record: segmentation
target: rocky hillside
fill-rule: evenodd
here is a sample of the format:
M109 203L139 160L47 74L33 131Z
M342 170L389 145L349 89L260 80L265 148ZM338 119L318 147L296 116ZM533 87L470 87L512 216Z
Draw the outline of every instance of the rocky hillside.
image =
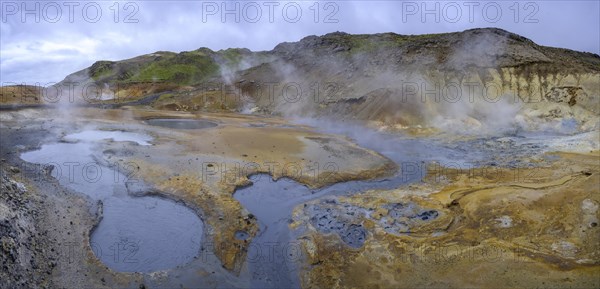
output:
M98 85L102 90L102 96L91 101L127 102L153 96L147 104L160 109L201 111L236 111L293 116L328 117L355 119L390 128L402 128L420 126L440 128L510 126L515 123L528 128L545 128L569 129L576 127L587 130L597 127L600 110L600 55L541 46L524 37L500 29L486 28L453 33L421 35L401 35L390 33L367 35L354 35L338 32L317 36L308 36L297 42L279 44L272 51L254 52L245 49L211 50L207 48L182 53L158 52L122 61L98 61L88 68L68 76L65 80Z
M5 162L0 169L0 255L2 269L0 272L1 288L49 288L49 281L52 269L56 265L55 256L49 257L50 253L44 249L44 243L49 241L45 231L40 230L40 210L42 201L40 197L29 192L26 186L10 177L18 173L20 169L12 167L5 171Z

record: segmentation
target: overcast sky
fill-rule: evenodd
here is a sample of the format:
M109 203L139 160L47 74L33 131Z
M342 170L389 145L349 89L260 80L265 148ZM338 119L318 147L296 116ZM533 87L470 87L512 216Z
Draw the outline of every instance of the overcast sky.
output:
M354 33L394 32L401 34L415 34L459 31L479 27L499 27L524 36L540 44L596 53L600 52L600 6L598 0L584 1L510 1L470 1L466 2L446 1L304 1L286 2L264 1L90 1L80 2L2 1L2 18L0 24L0 81L5 85L10 83L45 84L62 80L66 75L89 66L97 60L120 60L160 50L183 51L206 47L216 50L232 47L244 47L254 50L269 50L282 41L297 41L308 35L320 35L335 31Z

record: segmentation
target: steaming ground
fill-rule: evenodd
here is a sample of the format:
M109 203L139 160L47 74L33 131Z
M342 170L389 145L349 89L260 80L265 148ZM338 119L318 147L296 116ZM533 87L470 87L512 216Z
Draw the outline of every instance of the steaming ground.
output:
M159 111L137 108L106 109L74 107L70 110L30 109L2 111L2 170L12 188L3 195L3 221L12 225L10 215L19 214L30 224L23 228L36 241L32 242L11 226L2 240L6 257L14 261L5 274L12 285L34 287L72 287L74 283L94 287L187 286L246 287L252 284L281 285L291 281L265 281L276 276L248 265L246 252L267 236L259 231L262 215L250 213L232 197L235 189L249 184L248 174L269 173L276 179L288 176L303 189L288 188L293 206L289 206L289 236L283 239L298 245L300 255L291 271L281 272L302 287L345 287L358 282L366 287L374 284L432 286L430 275L438 276L445 286L495 286L497 277L524 287L548 284L559 287L569 284L597 287L598 208L598 131L573 134L552 132L536 133L509 129L497 134L465 134L447 133L405 134L355 123L296 118L291 121L282 118L235 114L199 114ZM99 221L95 202L57 183L50 174L30 169L18 156L46 144L58 142L72 132L77 136L101 136L95 157L100 164L118 163L141 183L127 188L129 194L162 196L179 202L195 211L205 224L202 248L195 259L176 268L149 274L124 273L111 270L95 256L89 242L90 234ZM489 263L477 253L492 249L503 251L498 263L511 269L501 274L489 268ZM28 270L44 277L34 284L13 279L30 258L35 265ZM542 268L551 271L553 278L538 279L526 278ZM323 165L332 162L338 167L335 175L330 174ZM27 202L27 208L11 205L19 189L19 202ZM430 265L430 250L444 262ZM300 165L302 174L295 173L291 166L281 169L287 164ZM267 162L281 164L277 169L266 167ZM310 196L297 199L294 194L302 192ZM174 120L183 118L182 126L174 125ZM34 213L47 217L26 219ZM73 259L67 254L70 249L77 253ZM274 189L272 202L280 201ZM138 143L123 141L134 137ZM331 284L332 275L339 283ZM511 264L518 255L518 265Z

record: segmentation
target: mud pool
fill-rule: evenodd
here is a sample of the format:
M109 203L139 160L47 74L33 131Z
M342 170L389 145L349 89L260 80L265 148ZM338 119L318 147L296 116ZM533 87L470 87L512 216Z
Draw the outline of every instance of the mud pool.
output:
M247 269L245 273L252 282L252 286L258 288L298 288L300 285L297 274L298 267L297 263L302 261L299 244L292 241L292 233L288 226L291 222L293 209L299 205L325 196L352 195L368 189L390 189L401 185L419 180L422 176L421 172L417 172L407 175L398 174L392 178L373 181L353 181L340 183L320 189L313 190L290 179L284 178L274 181L268 174L258 174L251 177L252 185L238 189L234 196L246 209L256 217L259 223L259 233L251 242L246 263ZM324 233L334 232L339 234L347 245L353 247L360 247L364 241L364 230L360 224L346 223L340 222L335 229L324 231ZM326 218L335 218L336 212L330 211L321 211L314 215L322 214ZM239 236L244 236L244 232L239 232Z
M151 137L141 134L117 131L90 130L67 135L62 139L66 142L42 145L39 150L22 153L21 158L27 162L39 164L64 186L86 195L98 204L97 208L102 217L98 225L92 232L90 245L98 258L111 269L122 272L150 272L167 269L188 263L199 253L203 225L199 217L190 209L181 204L159 197L133 197L128 194L127 185L127 175L109 164L100 165L95 150L100 141L106 140L135 142L139 145L149 145Z
M436 142L388 137L377 135L379 142L357 141L362 145L377 150L401 166L399 172L388 178L366 181L351 181L338 183L319 189L311 189L288 178L282 178L276 181L268 174L258 174L250 177L251 185L237 189L234 196L244 207L257 218L260 227L259 232L250 245L246 264L248 277L252 282L252 286L258 288L300 288L298 277L298 264L301 260L299 244L292 241L295 233L289 229L292 218L293 209L299 205L322 198L324 204L336 201L326 198L333 196L351 196L369 190L389 190L421 180L426 175L426 163L433 161L440 161L440 157L445 155L443 162L465 165L482 161L486 153L482 151L462 152L448 148ZM353 248L360 248L366 240L367 230L359 223L354 223L351 216L371 213L353 208L347 208L343 211L331 209L325 206L310 207L313 224L323 234L337 234L346 245ZM418 218L423 221L431 220L437 217L437 211L423 209L412 203L394 204L398 217ZM398 224L387 228L392 232L408 232L406 224ZM239 236L244 236L244 232L239 232Z

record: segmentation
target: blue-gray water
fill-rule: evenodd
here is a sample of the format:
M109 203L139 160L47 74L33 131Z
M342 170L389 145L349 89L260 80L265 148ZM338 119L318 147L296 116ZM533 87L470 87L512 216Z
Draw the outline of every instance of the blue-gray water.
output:
M113 270L125 272L150 272L172 268L187 263L199 254L203 223L195 212L183 205L169 200L157 197L131 197L127 192L125 175L111 167L95 161L95 148L99 141L110 139L117 141L131 141L143 145L149 145L150 138L144 135L112 131L86 131L65 136L64 140L77 140L75 143L57 143L44 145L38 150L24 153L20 156L25 161L45 165L53 165L52 175L64 186L88 196L95 201L103 201L103 218L91 234L91 247L98 258Z

